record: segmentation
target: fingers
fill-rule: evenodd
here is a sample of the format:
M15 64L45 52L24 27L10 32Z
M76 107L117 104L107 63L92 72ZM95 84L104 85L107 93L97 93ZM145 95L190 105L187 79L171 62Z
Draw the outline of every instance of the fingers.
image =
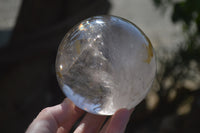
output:
M129 120L129 118L133 110L133 109L129 111L130 110L125 109L121 109L117 111L108 121L103 128L101 132L104 133L124 133L126 128L126 126Z
M58 128L61 129L62 129L63 132L69 132L71 128L77 120L78 119L84 114L84 111L75 106L69 99L65 99L61 104L51 107L45 108L45 109L41 111L37 117L29 127L27 131L27 133L42 132L42 133L51 132L56 132ZM61 126L62 128L60 128Z
M106 116L95 115L93 114L87 113L86 115L80 123L78 127L77 128L74 133L95 133L99 132L100 129L106 118Z
M105 133L106 130L111 120L111 116L104 125L100 132L101 133Z
M65 131L66 132L70 131L75 122L82 116L85 112L74 105L71 100L67 99L65 99L61 104L60 108L59 106L57 111L56 108L53 112L52 110L52 114L56 120L59 126L63 127L63 128Z
M37 132L44 133L51 133L49 132L56 133L54 132L60 133L69 132L74 124L85 112L74 105L69 99L65 99L62 103L56 106L46 108L46 109L42 110L36 118L31 124L26 132L27 133L39 133ZM133 110L129 111L126 109L120 109L108 120L102 129L101 132L112 133L122 133L124 132L130 116ZM100 129L106 118L106 116L101 116L88 113L87 113L80 123L76 130L75 129L75 133L85 133L83 132L92 133L99 132Z
M122 109L120 109L109 119L101 130L101 133L124 133L131 114L133 112L133 108L132 110ZM75 133L92 133L99 132L99 130L104 122L106 118L106 116L100 116L88 113L86 115L81 122L75 131Z

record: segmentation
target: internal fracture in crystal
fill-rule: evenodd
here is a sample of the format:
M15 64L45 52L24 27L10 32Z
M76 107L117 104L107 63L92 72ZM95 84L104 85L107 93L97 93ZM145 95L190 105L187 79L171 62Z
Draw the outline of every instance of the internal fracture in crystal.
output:
M70 30L63 39L58 50L56 62L56 71L59 84L65 95L75 103L75 105L88 112L103 115L111 115L120 108L124 108L131 109L144 99L154 79L156 71L156 65L155 54L151 43L145 34L134 24L122 18L113 16L98 16L89 18L81 22Z

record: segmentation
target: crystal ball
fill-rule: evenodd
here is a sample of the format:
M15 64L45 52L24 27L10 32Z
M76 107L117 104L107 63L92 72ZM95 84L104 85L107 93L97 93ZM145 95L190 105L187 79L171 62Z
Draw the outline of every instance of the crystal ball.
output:
M102 115L113 115L118 109L125 108L130 109L135 107L140 102L144 99L150 88L154 79L156 71L156 63L154 50L150 41L141 29L131 22L122 18L114 16L96 16L87 19L74 26L64 37L60 45L59 46L56 61L56 73L59 85L66 96L78 107L90 113Z

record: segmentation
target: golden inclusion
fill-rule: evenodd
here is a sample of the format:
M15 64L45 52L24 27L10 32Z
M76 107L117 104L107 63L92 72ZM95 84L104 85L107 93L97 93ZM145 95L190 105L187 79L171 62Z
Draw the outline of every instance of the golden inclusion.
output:
M148 55L147 59L144 61L149 64L150 63L153 56L153 48L150 42L149 42L148 46L144 45L146 47Z
M134 24L122 18L113 16L95 16L82 21L68 32L63 39L59 47L56 60L56 72L58 81L61 88L65 95L75 103L75 105L88 112L101 115L111 115L120 108L124 108L131 109L144 99L150 88L155 76L156 70L156 64L155 55L151 43L145 34Z

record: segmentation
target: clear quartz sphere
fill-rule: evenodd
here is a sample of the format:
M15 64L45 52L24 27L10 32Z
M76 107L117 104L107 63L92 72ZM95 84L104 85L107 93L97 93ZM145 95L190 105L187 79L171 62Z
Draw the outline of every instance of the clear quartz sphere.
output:
M96 16L84 20L72 28L64 37L58 49L56 64L56 73L59 84L66 96L73 101L76 106L90 113L104 115L111 115L120 108L124 108L131 109L144 99L149 89L150 89L156 73L156 65L155 54L151 42L143 32L134 24L122 18L113 16Z

